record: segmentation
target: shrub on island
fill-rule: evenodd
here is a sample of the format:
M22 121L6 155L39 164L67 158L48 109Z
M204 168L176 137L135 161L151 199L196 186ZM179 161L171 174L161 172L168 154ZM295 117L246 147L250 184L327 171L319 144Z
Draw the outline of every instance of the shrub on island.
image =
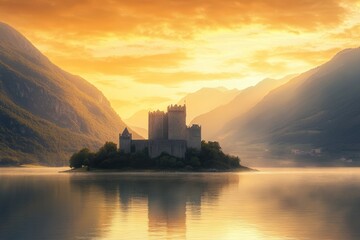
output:
M210 142L202 141L200 151L195 149L188 149L184 158L177 158L164 152L159 156L155 158L150 158L148 154L148 148L141 152L125 153L118 150L116 144L111 142L106 142L95 154L86 148L82 149L78 152L73 154L69 161L70 168L79 168L84 167L102 169L140 169L138 170L155 169L193 170L210 169L226 170L231 169L241 168L239 157L228 155L223 152L218 142Z

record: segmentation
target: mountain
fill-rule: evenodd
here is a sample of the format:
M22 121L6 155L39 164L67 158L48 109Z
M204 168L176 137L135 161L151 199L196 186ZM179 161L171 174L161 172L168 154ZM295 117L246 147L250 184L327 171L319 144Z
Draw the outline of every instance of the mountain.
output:
M146 132L148 128L148 112L151 110L147 110L143 109L135 113L130 117L124 120L127 124L131 126L135 126L138 128L144 129ZM146 134L147 136L147 133Z
M286 84L269 93L268 95L246 114L234 120L226 126L227 136L224 140L229 150L236 151L242 151L251 150L259 155L280 157L297 160L296 163L302 164L306 163L327 164L360 164L360 48L345 50L339 53L328 62L293 79Z
M128 126L139 135L141 139L148 139L148 130L140 127L130 125ZM133 137L133 139L138 139L140 138Z
M273 79L265 79L254 86L245 89L238 93L231 101L197 117L193 119L192 123L199 123L202 127L202 138L210 140L219 139L223 134L222 129L228 122L241 115L245 113L259 102L267 93L283 84L295 76L293 75L277 80Z
M177 104L184 104L186 101L187 113L187 122L191 122L194 118L202 114L210 111L219 106L227 103L233 99L240 91L236 89L229 90L225 88L203 88L195 92L188 94L180 100Z
M85 80L80 77L67 73L52 63L23 36L7 24L0 23L0 134L1 138L0 147L1 152L0 161L34 162L51 165L65 165L69 154L83 147L97 148L106 141L117 141L118 133L126 126L111 107L109 102L101 92Z

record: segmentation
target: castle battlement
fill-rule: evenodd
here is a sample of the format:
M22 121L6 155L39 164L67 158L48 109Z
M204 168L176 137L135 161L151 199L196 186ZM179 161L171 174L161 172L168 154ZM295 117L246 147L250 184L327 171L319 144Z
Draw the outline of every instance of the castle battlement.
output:
M163 111L158 110L154 111L149 111L149 115L165 115L165 112Z
M184 111L185 113L186 109L186 105L180 105L174 104L176 105L171 105L167 107L168 112L173 111L182 111L180 112Z
M193 124L187 128L191 129L201 129L201 126L197 124Z

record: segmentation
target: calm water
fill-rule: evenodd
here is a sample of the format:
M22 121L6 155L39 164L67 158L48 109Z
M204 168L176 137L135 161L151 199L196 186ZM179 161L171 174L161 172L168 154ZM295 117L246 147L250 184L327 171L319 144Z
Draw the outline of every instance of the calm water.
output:
M196 174L168 173L68 174L59 174L57 169L0 169L0 239L34 239L39 240L72 239L337 239L360 239L360 169L284 170L268 170L258 173L226 173Z

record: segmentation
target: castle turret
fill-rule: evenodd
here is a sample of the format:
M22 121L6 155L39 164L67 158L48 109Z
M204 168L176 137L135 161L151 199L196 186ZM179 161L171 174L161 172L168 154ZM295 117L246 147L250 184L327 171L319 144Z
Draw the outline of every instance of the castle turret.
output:
M191 125L193 126L187 128L187 147L189 148L193 148L199 150L201 150L201 126L196 124Z
M130 133L129 132L127 128L125 128L123 132L119 136L119 149L125 153L130 153L131 151L132 134Z
M168 139L171 140L185 140L187 139L186 134L187 136L186 127L186 107L184 104L183 106L179 105L172 105L170 106L169 106L167 110L168 110L167 117L168 115Z
M157 110L159 111L149 112L148 125L148 133L149 139L154 140L168 139L167 138L167 115L162 111Z

